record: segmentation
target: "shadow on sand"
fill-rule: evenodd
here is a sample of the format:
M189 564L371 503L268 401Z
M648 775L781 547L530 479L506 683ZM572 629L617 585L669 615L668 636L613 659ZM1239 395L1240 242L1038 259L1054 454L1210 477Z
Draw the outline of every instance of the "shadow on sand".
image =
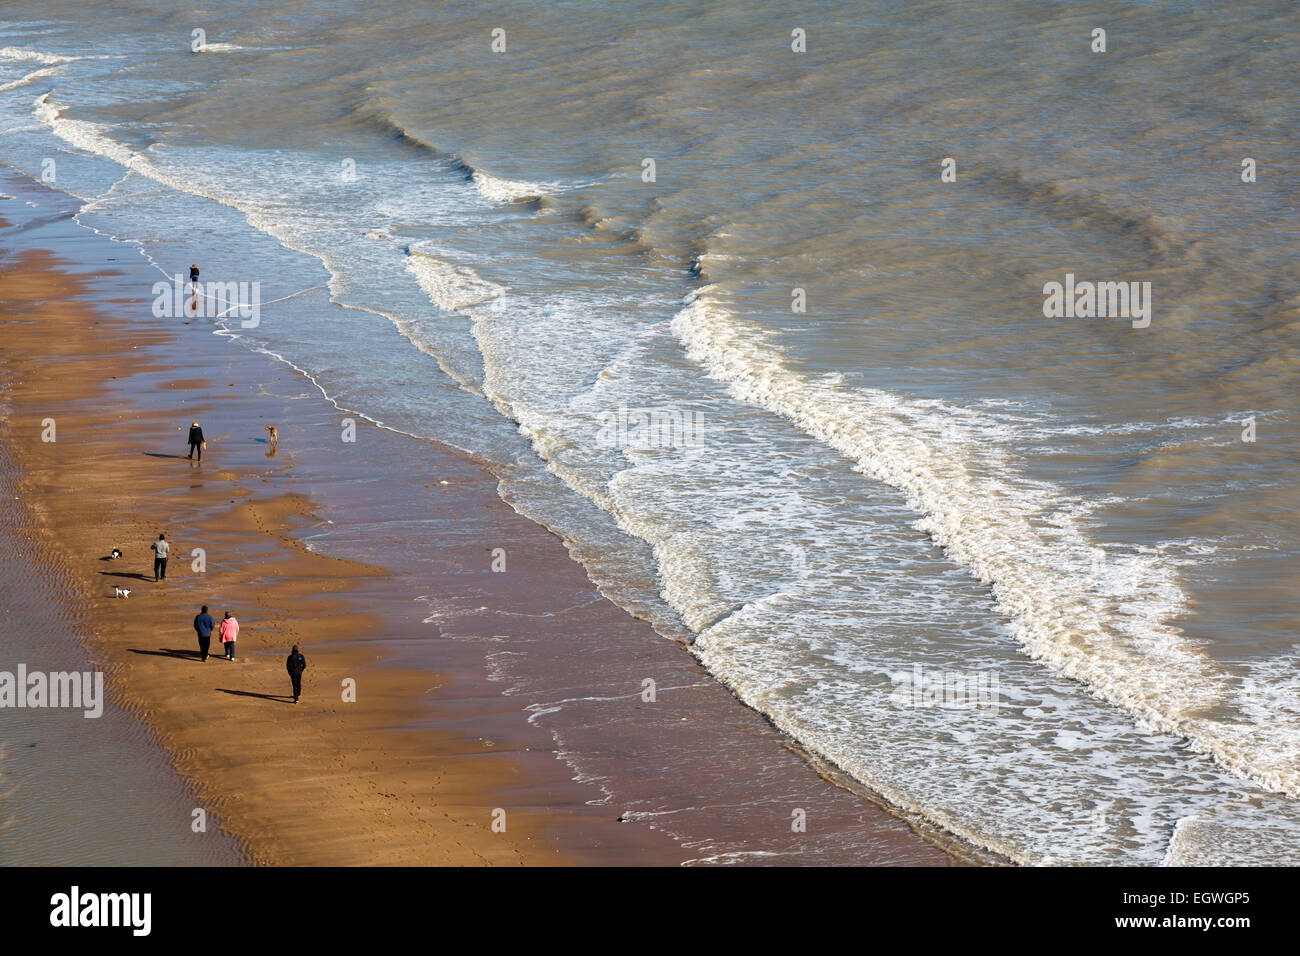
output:
M198 650L166 648L160 648L156 650L152 650L129 648L130 652L143 655L158 656L163 656L194 661L199 661L201 656ZM211 654L208 656L215 656Z
M293 701L292 695L275 695L265 694L229 689L217 688L220 692L236 696L240 696L258 698L273 701L292 703Z
M154 578L150 575L139 573L118 572L100 571L100 575L121 578L125 578L135 580L140 580L154 583Z

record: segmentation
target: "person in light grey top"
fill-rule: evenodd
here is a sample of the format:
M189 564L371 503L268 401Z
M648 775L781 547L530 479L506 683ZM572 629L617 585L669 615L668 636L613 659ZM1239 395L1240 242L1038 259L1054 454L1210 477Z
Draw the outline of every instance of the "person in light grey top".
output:
M155 583L160 580L165 580L167 561L170 546L165 538L165 534L160 534L158 539L151 547L155 553L154 566Z

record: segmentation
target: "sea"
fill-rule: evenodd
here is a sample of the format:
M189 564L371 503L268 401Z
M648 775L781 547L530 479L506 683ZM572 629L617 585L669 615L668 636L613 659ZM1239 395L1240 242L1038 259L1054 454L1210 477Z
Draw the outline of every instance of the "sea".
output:
M300 370L341 410L456 449L489 467L507 504L559 534L604 595L698 658L712 676L812 753L903 811L1017 863L1115 865L1300 863L1300 523L1300 193L1295 189L1300 15L1293 0L1129 0L452 2L223 0L202 10L161 0L5 0L0 12L0 161L79 200L78 222L137 250L159 278L139 295L163 315L195 263L214 332ZM222 283L255 299L219 302Z

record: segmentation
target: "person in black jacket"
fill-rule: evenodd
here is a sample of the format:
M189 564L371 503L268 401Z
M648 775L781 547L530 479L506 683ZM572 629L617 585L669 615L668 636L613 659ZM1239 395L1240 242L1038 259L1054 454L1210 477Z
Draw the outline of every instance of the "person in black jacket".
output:
M198 420L194 420L190 427L188 437L189 453L186 458L193 459L196 453L201 462L202 452L206 445L202 429Z
M306 668L305 658L299 651L298 646L294 645L286 661L286 667L292 683L294 703L297 703L301 694L301 683L302 675Z

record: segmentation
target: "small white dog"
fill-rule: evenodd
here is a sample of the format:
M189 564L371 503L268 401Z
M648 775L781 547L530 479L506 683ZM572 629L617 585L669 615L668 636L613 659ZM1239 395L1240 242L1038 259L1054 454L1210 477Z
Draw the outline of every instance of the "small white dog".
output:
M115 587L115 596L122 599L129 598L131 592L130 589L121 587Z

